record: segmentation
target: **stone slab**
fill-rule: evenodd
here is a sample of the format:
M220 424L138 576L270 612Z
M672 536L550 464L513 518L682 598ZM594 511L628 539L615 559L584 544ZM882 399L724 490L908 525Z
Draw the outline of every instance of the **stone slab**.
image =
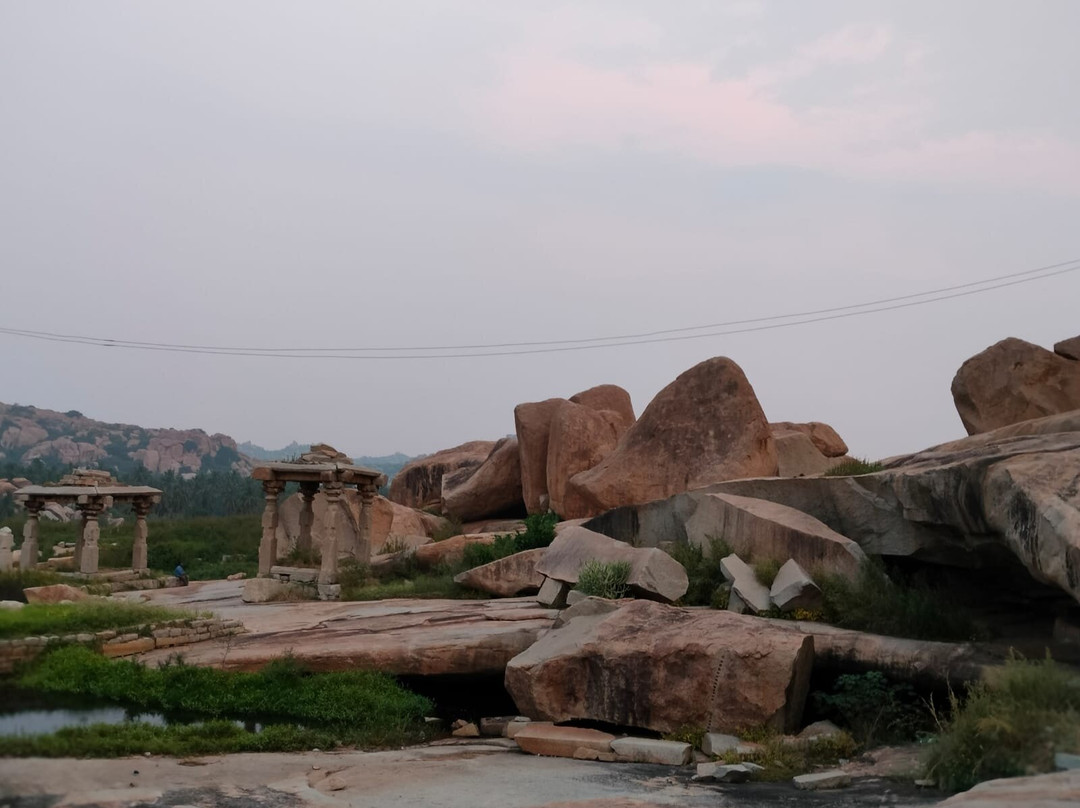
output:
M573 758L579 749L589 749L601 754L611 752L611 744L616 736L596 730L584 728L559 726L546 722L532 722L515 734L514 739L522 750L530 754L546 756Z
M793 785L799 790L817 790L842 788L851 784L851 775L841 770L831 770L829 771L799 775L793 778Z
M689 743L644 738L629 737L617 739L611 742L611 750L620 756L632 762L660 764L674 766L682 766L690 763L693 749Z

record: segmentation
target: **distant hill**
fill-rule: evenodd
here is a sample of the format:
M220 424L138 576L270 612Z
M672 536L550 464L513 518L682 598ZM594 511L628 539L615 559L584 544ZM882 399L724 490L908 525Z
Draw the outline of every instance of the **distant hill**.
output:
M310 444L301 444L294 441L287 446L280 449L268 449L249 442L239 443L238 448L241 453L257 461L284 461L296 457L310 449ZM360 456L352 458L357 465L377 470L385 474L390 480L405 465L412 460L424 455L412 457L399 452L394 454L385 456Z
M0 461L28 464L37 459L49 464L107 468L122 476L140 467L154 473L169 472L191 474L203 471L248 471L252 463L239 452L235 441L227 435L207 433L199 429L146 428L135 425L103 422L88 417L76 410L61 412L24 405L0 403Z

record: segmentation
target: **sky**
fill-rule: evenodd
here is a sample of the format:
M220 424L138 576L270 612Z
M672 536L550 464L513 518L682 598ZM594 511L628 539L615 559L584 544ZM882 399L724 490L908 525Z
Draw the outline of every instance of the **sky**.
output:
M969 283L1080 258L1080 109L1075 96L1080 5L1073 0L895 0L683 0L517 0L356 2L0 0L0 328L172 344L267 348L404 348L578 340L662 331L845 306ZM514 432L513 406L612 382L629 390L637 413L682 371L711 356L729 356L745 370L769 419L830 422L859 457L880 458L963 436L948 387L962 361L1008 335L1045 345L1080 334L1080 271L978 294L792 327L643 344L507 356L365 359L208 355L53 342L0 333L0 401L82 412L100 420L221 432L268 447L322 440L354 454L422 453Z

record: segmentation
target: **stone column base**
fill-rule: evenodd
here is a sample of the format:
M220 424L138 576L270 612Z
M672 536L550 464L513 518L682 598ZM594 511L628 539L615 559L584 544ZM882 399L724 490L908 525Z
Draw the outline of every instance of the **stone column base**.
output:
M335 601L340 600L341 588L340 584L323 584L321 583L317 585L319 599L323 601Z

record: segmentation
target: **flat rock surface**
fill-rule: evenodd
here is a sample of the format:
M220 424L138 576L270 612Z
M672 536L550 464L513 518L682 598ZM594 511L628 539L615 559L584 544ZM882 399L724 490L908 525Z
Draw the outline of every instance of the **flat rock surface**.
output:
M212 805L228 808L300 808L304 806L383 808L394 804L447 808L646 808L650 806L681 806L685 808L759 808L797 805L801 808L932 805L942 797L909 786L875 778L859 780L842 792L797 792L788 784L709 785L690 782L693 770L643 764L602 763L530 756L479 743L375 752L266 753L182 759L156 757L109 760L39 759L0 759L0 796L10 808L52 805L145 805L149 806Z
M188 587L154 591L149 598L155 604L211 610L224 617L240 619L249 633L225 640L200 643L184 648L185 659L192 663L244 670L255 669L288 651L316 670L367 668L402 675L501 673L508 660L532 644L543 630L551 626L558 612L539 607L534 599L508 599L485 601L451 600L397 600L362 602L296 602L249 605L239 601L243 582L195 582ZM140 657L147 662L162 662L173 649L163 649Z

